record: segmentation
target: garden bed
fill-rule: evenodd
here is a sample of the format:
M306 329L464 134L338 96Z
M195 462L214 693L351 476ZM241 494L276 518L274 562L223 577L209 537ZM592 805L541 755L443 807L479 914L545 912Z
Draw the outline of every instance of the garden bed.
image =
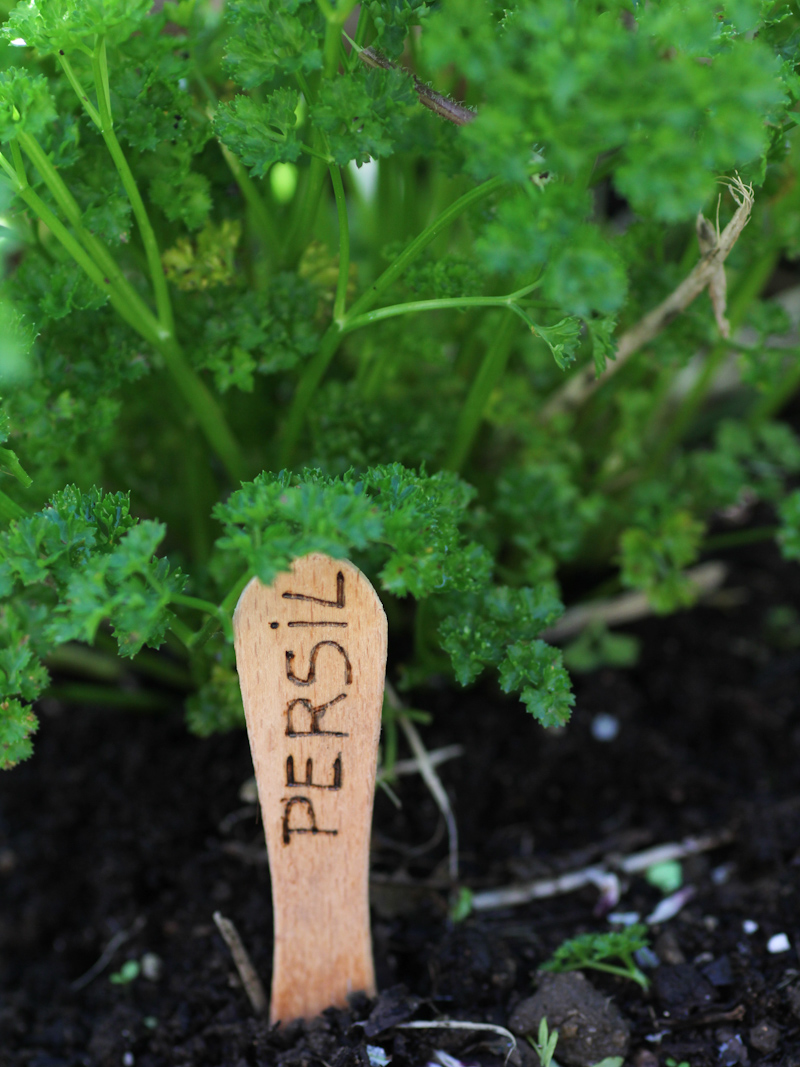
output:
M448 917L446 843L436 806L417 777L396 783L403 808L378 795L373 833L373 937L382 998L279 1033L253 1015L211 915L218 910L234 921L264 982L270 977L271 938L269 879L255 806L239 796L252 771L244 733L201 740L186 734L180 713L151 717L45 703L35 756L0 780L0 1066L65 1067L79 1064L196 1067L367 1064L367 1045L384 1049L398 1067L424 1064L441 1048L468 1064L503 1064L504 1042L497 1033L393 1029L395 1022L447 1017L506 1027L514 1008L533 991L532 975L565 939L608 925L594 914L599 894L594 887L520 907L475 913L456 924ZM461 880L475 891L546 877L689 836L730 833L730 841L684 862L684 879L696 892L675 918L651 930L661 976L647 994L632 982L591 971L586 975L628 1018L631 1034L627 1063L645 1067L685 1061L696 1067L739 1062L784 1067L800 1065L800 780L800 631L774 609L800 604L800 567L782 562L774 547L757 546L729 556L730 576L713 601L692 612L627 628L643 641L639 665L631 671L602 670L578 680L574 720L564 731L547 734L516 705L489 691L421 693L416 702L435 710L435 723L424 731L427 746L459 742L466 753L439 768L459 819ZM641 875L630 878L617 910L648 915L662 897ZM620 730L610 742L594 739L593 724L600 713L613 716ZM119 981L129 959L143 968L132 981ZM770 939L785 933L788 950L769 952Z

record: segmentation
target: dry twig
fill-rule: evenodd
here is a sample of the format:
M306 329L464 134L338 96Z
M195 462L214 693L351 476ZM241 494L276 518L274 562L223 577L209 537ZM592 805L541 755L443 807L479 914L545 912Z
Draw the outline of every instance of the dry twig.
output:
M594 622L601 622L608 626L620 626L653 615L653 608L643 592L629 592L615 598L593 601L570 608L556 623L541 634L541 638L549 642L562 640L575 635ZM708 561L685 571L685 577L698 589L700 596L706 596L716 591L723 583L727 575L728 568L719 561Z
M682 858L719 847L730 842L734 835L726 830L719 833L687 838L680 842L657 846L603 865L594 865L549 879L541 879L495 890L475 894L472 899L472 908L478 912L522 904L574 891L589 884L597 885L604 893L608 891L609 883L617 877L615 871L628 874L646 870L658 863Z
M477 113L439 93L423 82L411 72L415 91L421 104L449 122L459 126L467 125L476 119ZM363 48L353 45L357 50L358 57L366 66L390 70L401 69L372 47Z
M449 862L448 869L451 880L455 883L458 878L458 835L457 826L448 795L435 769L430 757L413 723L403 712L403 705L390 683L386 682L385 689L386 699L398 713L398 722L414 754L421 775L439 808L445 820L448 832L449 846Z
M246 993L253 1009L256 1014L263 1014L267 1012L268 1002L263 985L256 971L233 922L226 918L217 910L213 915L213 919L230 952Z
M485 1031L496 1033L508 1040L510 1046L506 1058L506 1062L518 1045L515 1036L506 1028L493 1024L441 1019L433 1021L414 1021L396 1024L395 1029L439 1029Z
M709 289L716 319L723 337L728 337L729 328L725 316L725 288L724 263L749 220L754 201L752 187L743 183L738 176L726 184L738 207L722 234L700 215L696 221L702 258L680 285L662 302L619 338L615 360L609 363L601 376L596 377L593 365L581 370L567 381L542 408L542 419L548 420L561 413L572 410L586 401L602 383L620 370L632 355L652 340L705 290Z

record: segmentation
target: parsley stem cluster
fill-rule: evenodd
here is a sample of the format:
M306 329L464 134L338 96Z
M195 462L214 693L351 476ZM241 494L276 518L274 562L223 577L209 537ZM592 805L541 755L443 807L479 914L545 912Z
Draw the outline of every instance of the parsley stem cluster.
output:
M309 405L315 393L353 320L366 313L379 298L403 273L411 264L440 234L444 229L469 209L489 197L506 184L503 179L493 178L470 190L455 201L418 235L354 303L340 321L334 320L322 338L316 352L307 365L299 380L283 432L279 465L285 466L291 463ZM497 298L502 302L508 298Z
M516 319L505 315L485 353L479 369L473 380L468 395L459 415L452 442L444 463L445 468L456 471L460 470L468 457L486 410L490 397L502 378L510 355Z
M80 208L59 173L35 137L22 129L11 143L13 166L0 154L0 165L12 181L18 194L38 216L97 287L107 294L112 305L121 317L160 352L181 396L232 479L244 477L244 466L239 446L216 399L191 367L176 337L171 303L157 240L140 192L115 133L111 114L105 39L99 36L92 54L92 67L98 106L94 107L66 56L59 55L60 65L85 110L100 131L125 189L139 227L156 301L157 318L124 276L116 261L104 244L84 227ZM68 229L28 183L20 147L35 166L73 232Z
M334 301L333 316L334 322L339 323L344 321L349 274L350 254L350 240L346 201L340 169L332 163L329 168L336 204L339 229L339 260L336 292Z

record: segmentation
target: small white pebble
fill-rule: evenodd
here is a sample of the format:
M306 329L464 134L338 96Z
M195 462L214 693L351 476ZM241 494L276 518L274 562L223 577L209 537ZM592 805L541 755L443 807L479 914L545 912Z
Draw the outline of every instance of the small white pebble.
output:
M714 868L711 873L711 879L713 884L718 886L726 884L729 880L734 870L734 864L730 863L726 863Z
M788 951L791 946L788 938L785 933L780 933L772 936L767 943L767 950L772 954L776 954Z
M391 1061L391 1057L387 1055L383 1048L377 1046L367 1045L367 1053L371 1067L386 1067Z
M123 1063L123 1067L133 1067L135 1060L134 1054L129 1051L124 1053L122 1061Z
M162 961L160 957L153 953L145 953L142 957L140 962L142 976L151 981L156 981L160 978L162 967Z
M243 783L239 790L239 799L244 803L258 803L258 794L257 790L256 779L253 777Z
M759 927L758 923L752 920L748 919L743 921L742 926L744 933L748 935L752 935L758 931Z
M608 914L607 919L609 923L625 926L630 926L640 921L640 913L636 912L615 912Z
M613 715L606 713L599 713L593 717L591 725L591 732L594 739L603 742L609 742L615 739L619 732L620 727L619 720Z

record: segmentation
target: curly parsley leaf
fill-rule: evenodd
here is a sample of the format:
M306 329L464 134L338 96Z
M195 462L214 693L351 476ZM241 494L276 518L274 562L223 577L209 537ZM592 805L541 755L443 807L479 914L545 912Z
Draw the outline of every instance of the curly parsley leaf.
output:
M56 118L55 104L49 88L48 79L42 75L33 75L20 67L13 67L9 70L0 72L0 143L6 143L17 138L23 132L35 136L42 134Z
M296 111L299 97L297 92L288 88L278 88L261 102L247 96L237 96L232 102L220 104L215 115L214 126L221 141L237 155L256 177L264 176L275 161L290 162L297 160L301 153L301 142L298 135Z
M603 933L588 933L565 942L557 949L552 958L541 967L542 971L561 972L579 969L596 969L631 979L647 990L650 982L637 966L634 959L634 953L650 944L644 924L634 924L622 930Z
M12 10L2 34L10 40L22 38L27 45L45 55L77 49L89 51L97 35L105 35L113 43L128 38L147 18L152 6L149 0L82 0L78 4L72 0L26 0Z
M620 553L621 581L626 587L643 590L656 612L665 613L690 605L696 599L697 590L682 570L696 561L706 525L685 510L678 510L666 515L659 523L650 528L630 527L623 532L620 538Z
M225 17L229 32L226 42L225 64L240 86L250 89L271 81L282 75L310 74L321 69L325 21L316 0L233 0L225 6Z
M456 611L444 620L440 628L441 645L450 656L457 679L463 685L471 683L490 665L499 671L501 686L505 692L517 692L530 713L544 726L562 725L567 721L574 701L568 677L561 663L561 652L538 639L539 634L560 616L563 610L552 583L542 583L536 588L518 588L496 587L455 601Z

